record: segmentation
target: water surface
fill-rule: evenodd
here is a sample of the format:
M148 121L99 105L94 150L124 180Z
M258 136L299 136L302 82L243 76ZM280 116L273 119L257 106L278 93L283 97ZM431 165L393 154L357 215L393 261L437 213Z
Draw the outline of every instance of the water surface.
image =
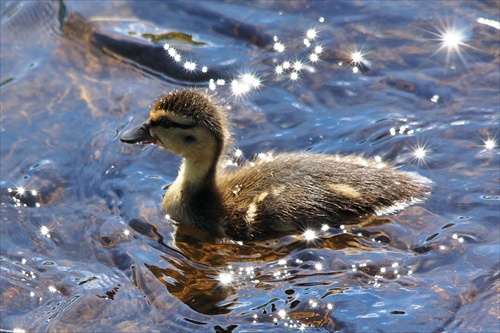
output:
M98 331L207 332L306 332L498 331L499 249L499 56L498 3L494 1L222 2L130 2L4 1L1 5L1 178L0 182L1 236L1 331L52 332ZM417 172L435 181L433 193L427 201L394 215L364 220L361 225L317 230L318 238L310 242L299 236L251 244L209 244L175 236L175 223L165 218L158 208L164 188L176 177L179 158L157 147L123 145L118 138L124 128L147 119L149 104L165 91L188 86L212 88L231 114L235 143L245 159L269 150L358 154L392 163L404 170Z

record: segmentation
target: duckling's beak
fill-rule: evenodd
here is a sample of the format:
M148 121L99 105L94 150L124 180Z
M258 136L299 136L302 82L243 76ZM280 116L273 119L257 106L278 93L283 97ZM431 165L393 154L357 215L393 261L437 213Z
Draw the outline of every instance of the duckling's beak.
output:
M129 129L123 132L120 138L121 142L132 144L144 144L153 143L157 140L150 135L149 127L150 129L150 124L151 123L147 122L135 128Z

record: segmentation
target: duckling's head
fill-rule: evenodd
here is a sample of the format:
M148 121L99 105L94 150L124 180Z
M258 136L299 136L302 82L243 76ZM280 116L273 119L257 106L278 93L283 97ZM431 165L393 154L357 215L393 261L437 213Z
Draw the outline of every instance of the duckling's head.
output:
M138 127L125 131L120 138L124 143L154 143L190 161L205 160L216 161L224 149L230 135L227 126L227 119L224 111L205 92L195 89L187 89L183 90L175 90L164 95L155 101L151 108L149 121Z

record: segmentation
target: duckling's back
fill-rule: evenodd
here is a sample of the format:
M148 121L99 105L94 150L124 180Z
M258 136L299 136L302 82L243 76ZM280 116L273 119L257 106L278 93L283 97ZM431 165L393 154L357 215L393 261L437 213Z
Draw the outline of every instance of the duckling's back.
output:
M348 156L317 154L288 153L267 156L245 164L241 168L220 175L217 186L222 196L222 201L225 210L223 227L227 237L239 240L258 239L271 237L282 234L299 232L311 227L325 224L336 225L349 223L349 218L373 214L384 214L393 212L426 198L430 191L430 180L417 174L398 171L391 167L355 156Z

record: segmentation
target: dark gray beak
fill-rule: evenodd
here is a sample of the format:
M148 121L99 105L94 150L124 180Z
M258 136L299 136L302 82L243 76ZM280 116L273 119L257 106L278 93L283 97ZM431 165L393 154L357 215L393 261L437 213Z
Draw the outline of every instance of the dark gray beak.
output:
M149 132L150 125L148 121L146 123L134 128L129 129L123 132L121 136L120 135L120 140L125 143L134 144L146 144L155 142L155 138L152 137Z

